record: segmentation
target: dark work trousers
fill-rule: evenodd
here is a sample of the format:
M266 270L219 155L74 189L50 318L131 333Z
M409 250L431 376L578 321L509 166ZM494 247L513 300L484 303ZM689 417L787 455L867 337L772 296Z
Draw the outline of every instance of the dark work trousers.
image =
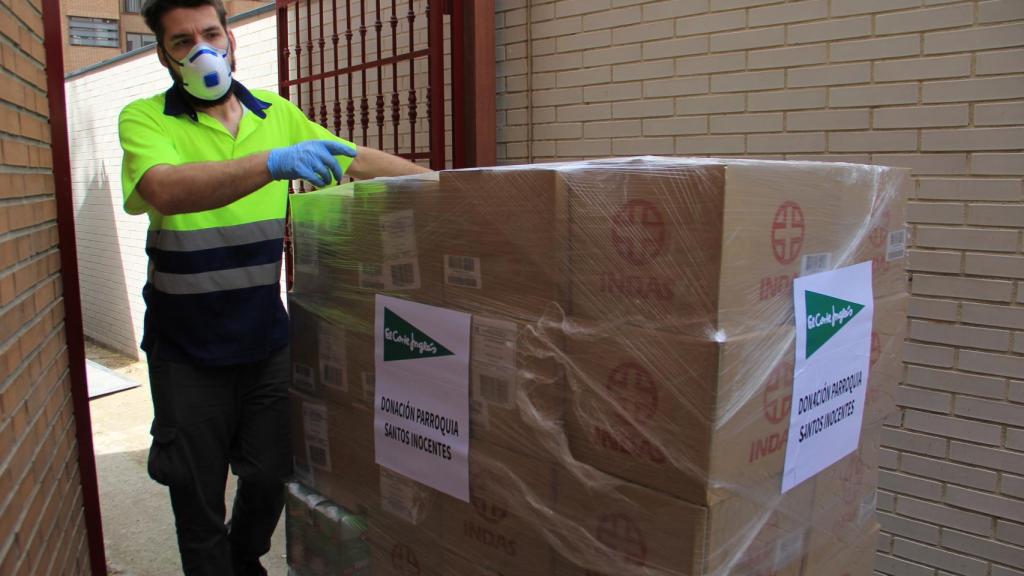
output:
M292 468L289 434L289 397L290 361L287 347L261 362L223 367L202 367L159 359L159 343L149 357L150 382L155 415L152 429L153 441L147 465L152 479L169 487L183 569L186 575L247 576L264 574L257 559L270 550L271 538L284 505L284 483ZM225 525L225 489L229 465L239 480L229 525Z

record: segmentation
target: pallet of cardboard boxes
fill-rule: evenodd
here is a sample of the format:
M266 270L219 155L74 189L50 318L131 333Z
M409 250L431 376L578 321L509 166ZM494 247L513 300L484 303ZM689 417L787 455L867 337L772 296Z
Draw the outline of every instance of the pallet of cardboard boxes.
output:
M904 170L861 165L741 160L634 158L560 164L450 171L423 177L358 182L291 198L296 268L289 306L292 321L293 431L297 476L303 484L367 521L369 567L374 575L699 575L856 576L870 574L877 526L874 509L880 434L900 376L906 302L903 205L909 178ZM470 503L462 502L374 464L374 304L378 293L472 314L470 381ZM871 261L874 304L871 364L859 449L785 494L780 490L790 417L795 339L792 286L795 277ZM292 557L294 572L308 574Z

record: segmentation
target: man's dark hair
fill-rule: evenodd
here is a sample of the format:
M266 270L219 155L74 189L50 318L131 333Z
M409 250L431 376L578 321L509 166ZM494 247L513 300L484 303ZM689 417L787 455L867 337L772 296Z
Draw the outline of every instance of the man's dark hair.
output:
M163 15L176 8L194 8L204 6L211 6L215 8L222 26L227 30L227 21L226 10L221 0L145 0L142 9L142 15L146 24L155 35L159 45L163 47L163 37L164 29L162 21Z

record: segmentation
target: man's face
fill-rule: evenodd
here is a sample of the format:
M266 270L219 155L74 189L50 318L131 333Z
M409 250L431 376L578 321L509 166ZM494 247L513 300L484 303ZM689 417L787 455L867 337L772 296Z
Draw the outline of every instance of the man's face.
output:
M160 61L171 73L176 80L181 78L178 62L184 59L192 48L200 42L205 42L217 48L229 50L231 69L235 69L233 36L221 24L216 11L211 5L192 8L176 8L163 15L164 34L162 40L165 53L158 51Z

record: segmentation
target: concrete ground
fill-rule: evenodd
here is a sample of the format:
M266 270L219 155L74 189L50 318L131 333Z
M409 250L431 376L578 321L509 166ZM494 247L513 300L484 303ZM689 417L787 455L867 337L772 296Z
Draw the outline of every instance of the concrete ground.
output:
M171 507L166 489L149 478L146 467L152 411L146 363L132 360L93 343L87 343L87 355L89 359L139 383L140 387L94 399L90 402L94 448L96 458L104 536L109 574L135 576L160 576L181 574ZM275 532L270 552L261 559L271 576L284 576L288 573L285 558L284 515ZM227 501L229 510L235 487L235 478L229 475Z

